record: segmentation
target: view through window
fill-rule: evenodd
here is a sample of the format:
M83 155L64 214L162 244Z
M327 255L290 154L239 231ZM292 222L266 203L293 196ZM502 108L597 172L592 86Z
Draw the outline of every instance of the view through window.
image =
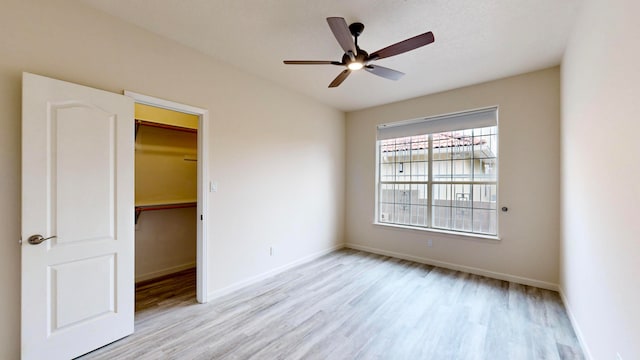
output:
M388 124L378 129L378 222L410 226L489 235L497 235L497 147L498 143L497 124L497 109L492 109L428 119L403 125ZM442 132L448 125L453 129ZM441 131L423 133L435 129Z

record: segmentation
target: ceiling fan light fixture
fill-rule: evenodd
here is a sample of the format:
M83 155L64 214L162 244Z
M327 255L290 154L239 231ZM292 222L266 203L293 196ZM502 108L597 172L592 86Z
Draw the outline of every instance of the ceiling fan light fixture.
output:
M361 62L355 61L350 63L346 66L351 70L359 70L363 68L364 66L365 65Z

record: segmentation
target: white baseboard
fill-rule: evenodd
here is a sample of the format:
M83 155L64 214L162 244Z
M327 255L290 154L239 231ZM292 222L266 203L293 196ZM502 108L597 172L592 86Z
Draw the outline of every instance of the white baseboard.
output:
M159 277L177 272L196 267L196 261L187 263L171 267L160 270L147 273L135 276L135 281L136 283L147 280L153 279Z
M232 292L251 285L302 264L309 262L334 251L344 248L345 244L340 244L330 248L320 251L271 270L238 282L220 289L209 292L207 298L207 302L211 301L228 294Z
M559 289L559 293L575 333L581 347L586 360L592 360L593 358L590 351L589 347L588 347L583 334L573 313L565 294L564 290L561 286Z
M507 274L483 269L445 262L437 260L389 251L371 247L348 243L344 246L353 249L406 260L444 268L488 277L500 280L508 281L520 284L527 285L554 291L560 290L558 284Z

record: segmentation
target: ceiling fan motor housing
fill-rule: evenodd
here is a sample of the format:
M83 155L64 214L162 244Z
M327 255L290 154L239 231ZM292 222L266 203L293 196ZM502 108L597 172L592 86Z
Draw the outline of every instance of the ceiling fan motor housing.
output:
M354 37L356 37L360 36L364 29L364 25L361 23L357 22L349 25L349 29L351 33Z

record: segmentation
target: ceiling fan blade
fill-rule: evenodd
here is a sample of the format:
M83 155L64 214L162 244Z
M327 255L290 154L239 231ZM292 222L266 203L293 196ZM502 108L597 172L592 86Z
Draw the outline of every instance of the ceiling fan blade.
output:
M367 65L364 69L369 72L387 79L394 80L398 80L404 76L405 74L399 71L380 66L374 65Z
M343 65L339 62L335 61L326 61L306 60L284 60L283 62L284 64L303 65Z
M416 36L394 44L372 53L369 57L370 60L375 60L389 57L413 50L420 47L427 45L434 42L434 37L433 33L429 31L429 32Z
M327 87L331 88L339 86L350 74L351 71L347 69L343 71L329 84L329 86Z
M347 24L344 18L340 17L328 17L327 20L328 24L336 39L345 52L346 54L350 51L355 55L357 55L357 49Z

